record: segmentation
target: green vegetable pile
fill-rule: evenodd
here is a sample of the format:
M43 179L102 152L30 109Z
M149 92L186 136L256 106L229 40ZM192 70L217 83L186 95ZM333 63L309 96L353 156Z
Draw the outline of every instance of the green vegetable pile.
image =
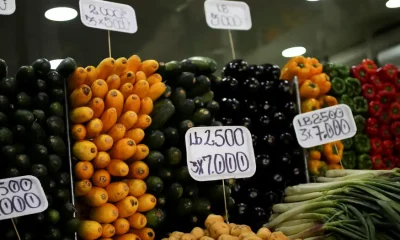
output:
M286 188L285 193L285 203L274 205L273 210L275 212L265 226L284 233L290 240L299 238L304 240L321 239L337 239L370 240L380 239L395 240L400 239L400 168L391 170L330 170L326 173L326 177L318 177L318 183L303 184Z

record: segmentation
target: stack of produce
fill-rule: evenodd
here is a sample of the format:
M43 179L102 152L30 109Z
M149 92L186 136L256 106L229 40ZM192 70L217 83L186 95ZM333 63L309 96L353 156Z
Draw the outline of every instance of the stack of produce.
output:
M71 136L75 141L72 147L72 155L75 161L74 173L75 177L75 194L79 199L78 209L81 221L78 232L79 236L85 239L109 238L113 237L118 240L126 239L135 234L143 240L156 238L154 232L151 228L146 228L146 213L154 208L156 204L155 196L146 192L147 188L144 180L149 174L149 166L143 161L149 153L149 147L141 142L145 136L144 129L148 128L152 122L151 114L153 107L153 102L162 95L166 88L160 75L155 73L159 66L158 62L151 60L142 61L136 54L127 59L123 57L117 59L107 58L101 61L97 67L92 66L75 68L68 78L68 84L70 108Z
M70 163L68 157L65 119L66 115L64 107L65 101L64 85L66 74L69 68L76 66L75 62L70 58L55 70L50 70L50 62L41 57L28 66L23 66L18 69L15 78L7 75L7 63L0 59L0 137L1 159L0 163L1 169L0 178L5 178L29 175L33 175L39 179L44 190L49 204L48 208L45 212L12 219L16 224L21 239L58 239L62 237L72 240L73 234L66 225L73 217L73 209L70 189L71 189ZM4 239L18 239L10 220L1 220L0 225ZM6 215L16 211L21 212L16 203L9 205L6 198L2 198L2 215ZM3 186L4 193L8 186Z
M206 182L196 182L189 174L186 160L185 139L185 134L188 129L196 126L218 126L222 124L213 120L214 116L219 112L219 104L212 99L214 94L210 89L211 79L217 79L212 75L216 70L216 62L210 58L202 57L192 57L181 61L171 61L160 65L159 72L168 85L163 97L156 102L151 116L153 120L152 124L146 134L145 142L151 149L146 161L151 169L151 173L147 180L148 190L157 197L157 208L151 211L151 221L148 217L148 225L156 229L158 236L165 236L173 229L183 231L190 231L199 221L203 221L211 211L222 214L224 207L222 181ZM231 205L233 201L230 197L230 189L226 187L226 194Z
M248 179L239 179L230 182L232 186L232 196L236 204L235 208L229 211L230 220L243 224L247 224L254 228L258 228L268 217L271 206L281 200L281 193L285 186L297 184L306 181L303 151L297 144L292 123L294 116L298 114L298 108L293 91L293 86L289 81L279 80L280 70L278 66L269 64L257 65L249 65L245 61L238 59L227 63L223 70L223 78L213 81L213 90L220 105L220 112L216 118L225 125L240 125L248 128L252 135L257 167L255 176Z
M361 84L359 80L350 76L350 71L345 72L346 67L340 65L336 65L328 62L324 67L324 70L331 78L332 87L330 93L339 99L339 103L348 105L352 111L357 128L357 134L352 138L343 140L344 150L342 158L342 164L345 169L371 169L371 160L368 154L370 149L370 145L368 136L365 133L366 116L368 111L368 104L366 99L362 95Z
M368 239L400 239L399 196L399 169L392 170L330 170L326 173L326 177L320 177L316 179L321 183L302 184L297 186L289 187L285 190L285 203L275 205L273 209L274 213L265 227L282 232L287 235L290 240L299 238L307 240L316 239L357 239L361 240Z
M400 85L398 75L398 70L396 66L388 64L378 69L376 64L372 60L364 59L360 65L352 67L352 75L362 82L363 96L369 101L369 112L366 124L366 131L370 139L372 165L374 169L391 169L399 164L400 144L400 93L396 93L400 90Z
M223 217L219 215L210 214L206 219L204 224L206 228L205 230L199 227L194 227L190 233L186 233L177 231L171 233L168 238L164 238L161 240L289 240L282 232L272 232L267 228L263 227L259 229L255 234L250 227L246 225L237 225L233 223L225 224Z

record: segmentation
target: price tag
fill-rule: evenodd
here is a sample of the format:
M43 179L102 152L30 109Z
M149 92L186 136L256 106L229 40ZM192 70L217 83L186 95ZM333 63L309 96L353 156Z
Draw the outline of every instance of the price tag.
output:
M88 27L121 32L130 33L135 33L137 29L136 15L134 10L131 6L124 4L115 3L107 1L95 0L80 0L79 4L80 8L80 12L81 20L84 25Z
M219 126L217 127L196 127L188 130L185 137L187 156L187 164L191 177L198 181L206 181L236 178L247 178L253 176L256 170L255 159L251 135L247 128L240 126Z
M332 142L353 137L356 133L357 129L350 107L344 104L342 104L302 114L295 116L293 123L297 139L300 145L304 148L308 148Z
M42 212L46 210L48 206L48 202L40 182L37 178L33 176L29 175L25 176L3 179L0 180L0 220L8 219Z
M0 0L0 15L10 15L14 13L16 9L16 7L15 0Z
M206 19L208 26L214 29L219 29L242 30L247 30L251 29L252 25L250 10L249 6L245 2L233 1L222 1L216 0L214 1L205 1L204 6L205 11Z

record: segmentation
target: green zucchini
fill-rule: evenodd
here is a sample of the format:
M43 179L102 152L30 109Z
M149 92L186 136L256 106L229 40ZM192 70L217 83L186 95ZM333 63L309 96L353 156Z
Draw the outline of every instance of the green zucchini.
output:
M177 61L170 61L165 64L165 71L168 72L179 72L181 71L181 67L179 62Z
M145 138L143 142L150 148L148 149L157 149L161 148L165 141L165 137L163 133L161 131L157 130L153 130L148 133L146 133Z
M187 130L193 127L194 127L194 123L190 120L185 120L181 122L180 122L178 130L181 135L184 136L186 134Z
M210 91L207 92L202 95L201 98L202 98L204 103L208 103L208 102L213 100L214 98L214 92L210 90Z
M188 92L188 96L191 97L201 96L202 95L208 91L209 91L209 87L211 86L211 83L209 78L203 75L201 75L196 77L196 80L193 88Z
M164 156L161 152L154 150L150 150L149 154L146 158L145 161L148 165L150 168L155 169L159 168L163 165L164 161ZM158 176L164 180L165 180L162 174L158 174ZM165 173L164 175L166 175Z
M175 111L175 107L170 100L166 99L161 99L161 100L155 102L154 108L151 114L152 122L151 126L149 128L150 130L155 129L162 129L165 124L171 117L174 113Z
M191 99L186 99L182 102L178 103L177 108L178 108L179 116L180 117L184 119L185 119L193 115L194 112L196 107L194 101Z
M177 81L177 85L186 89L192 89L195 85L196 79L194 74L190 72L182 72L180 76L178 77Z
M212 118L211 114L209 110L205 108L203 108L196 110L196 111L192 117L194 124L199 125L209 125L212 119Z
M178 130L176 128L170 127L168 127L163 130L163 131L165 138L165 143L169 145L170 146L176 146L178 144L179 138Z
M165 155L167 162L170 165L179 165L179 162L180 164L182 158L182 154L179 148L175 147L171 147L166 150Z
M210 58L206 57L199 56L195 56L184 60L182 62L186 61L190 61L192 64L196 66L196 73L210 74L215 72L217 69L217 65L216 61Z
M171 95L171 99L174 105L176 106L183 102L186 98L186 92L183 88L179 87L174 89L173 90Z

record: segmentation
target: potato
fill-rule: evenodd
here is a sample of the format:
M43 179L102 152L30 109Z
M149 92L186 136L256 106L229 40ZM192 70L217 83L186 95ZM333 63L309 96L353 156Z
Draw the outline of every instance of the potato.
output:
M243 240L248 237L253 236L258 236L253 232L244 232L239 235L239 240Z
M219 240L236 240L240 239L238 237L225 234L221 235L218 239Z
M253 236L246 237L242 240L263 240L261 238L256 235L251 235Z
M205 232L205 236L210 236L210 234L208 229L205 229L204 234Z
M171 236L167 239L170 240L180 240L180 239L174 236Z
M204 230L199 227L195 227L191 232L191 234L195 236L196 239L200 239L201 237L205 236L205 234Z
M241 233L248 232L252 232L251 228L247 225L239 225L241 226L240 230L241 228Z
M260 228L257 233L257 236L261 238L263 240L268 240L269 236L271 235L271 231L267 228L263 227L264 228Z
M180 239L181 240L196 240L196 237L195 236L191 234L186 233L182 235Z
M288 240L288 238L281 232L274 232L269 236L268 240Z
M177 238L178 239L182 238L181 237L184 233L183 232L175 231L171 233L170 236L171 237L172 236Z
M210 214L205 221L205 226L208 230L215 222L224 222L224 220L222 216L218 215Z
M169 240L169 238L163 238L160 240Z
M200 240L215 240L213 238L206 236L204 236L199 239Z
M241 233L241 225L236 225L231 228L230 229L230 234L233 236L239 236Z
M225 234L229 235L229 226L224 222L215 222L211 227L209 231L210 231L210 237L216 239L221 235Z

